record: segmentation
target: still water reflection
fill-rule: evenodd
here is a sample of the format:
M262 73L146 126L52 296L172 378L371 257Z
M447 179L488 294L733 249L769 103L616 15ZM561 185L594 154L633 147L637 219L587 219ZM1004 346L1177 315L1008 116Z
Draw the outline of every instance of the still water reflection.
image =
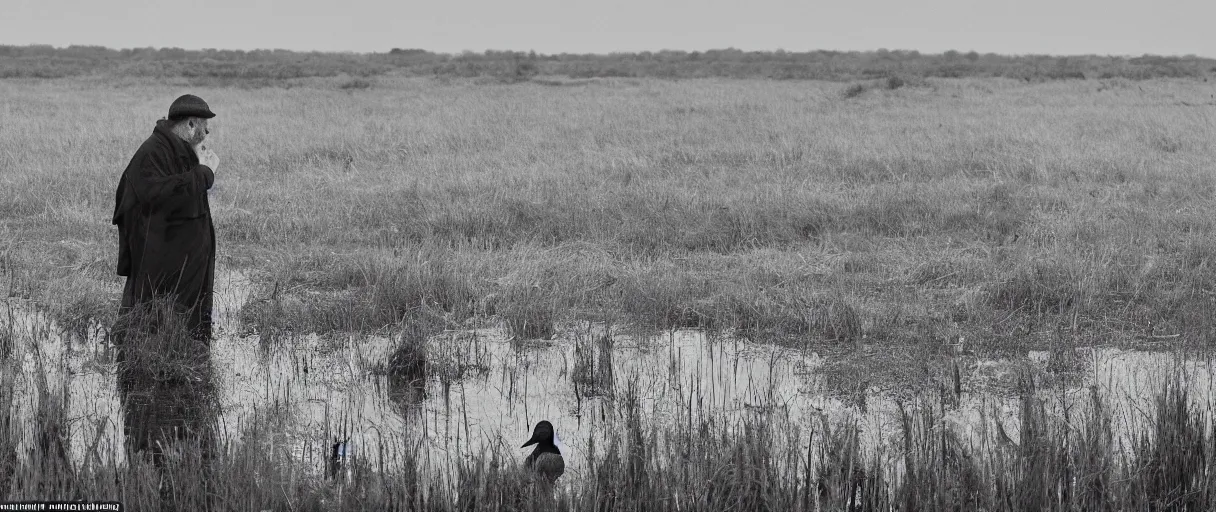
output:
M858 419L864 445L873 446L899 433L896 402L878 391L867 397L864 411L823 391L823 359L811 352L708 337L699 331L677 331L645 340L616 335L606 344L601 330L577 326L553 341L511 342L499 328L444 333L427 342L431 370L424 381L411 384L392 380L378 372L388 359L394 341L386 338L302 336L265 345L254 336L238 336L237 313L249 295L249 285L239 274L228 272L217 282L216 337L212 352L222 407L221 432L230 440L239 440L256 425L275 432L265 449L280 450L318 477L333 439L347 440L358 458L390 464L414 455L428 471L450 474L452 464L498 446L523 458L529 450L519 448L538 420L552 421L564 444L568 476L585 472L592 443L621 427L622 396L635 396L646 426L659 431L687 422L724 414L737 416L763 411L773 420L807 428L822 419ZM40 386L63 398L73 434L71 452L78 464L93 450L122 464L121 420L112 359L108 359L98 331L85 341L64 339L51 321L24 304L9 301L0 331L12 333L19 372L14 381L17 417L22 419L23 443L32 438ZM1151 413L1142 400L1174 366L1170 354L1103 349L1088 351L1085 377L1062 394L1087 393L1085 385L1097 385L1110 400L1122 435L1144 425ZM945 421L974 441L986 412L996 411L1007 430L1017 432L1015 401L967 392ZM1196 405L1212 414L1212 375L1208 361L1183 361ZM1030 353L1030 360L1045 360L1045 353Z

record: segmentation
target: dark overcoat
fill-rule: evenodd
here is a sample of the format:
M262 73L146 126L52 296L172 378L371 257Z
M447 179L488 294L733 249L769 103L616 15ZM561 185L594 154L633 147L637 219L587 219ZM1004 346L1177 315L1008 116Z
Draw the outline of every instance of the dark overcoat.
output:
M129 311L132 307L156 297L173 297L180 311L187 314L186 323L194 338L209 341L211 334L211 314L214 285L215 239L208 197L214 178L213 170L199 163L198 157L185 141L170 131L165 120L159 120L151 134L135 153L121 177L117 188L113 224L119 228L118 275L127 277L121 304L121 311Z

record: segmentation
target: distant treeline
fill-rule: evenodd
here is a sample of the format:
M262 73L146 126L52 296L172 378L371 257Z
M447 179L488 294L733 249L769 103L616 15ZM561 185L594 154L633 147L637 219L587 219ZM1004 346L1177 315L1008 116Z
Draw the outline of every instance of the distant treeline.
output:
M139 48L118 50L95 46L72 46L60 49L47 45L16 46L0 45L0 78L53 78L96 74L107 75L267 80L340 75L363 77L395 71L422 76L494 77L505 80L522 80L538 75L565 76L573 78L614 77L698 78L708 77L847 80L898 77L1004 77L1034 81L1064 79L1110 78L1143 79L1159 77L1200 77L1216 72L1216 59L1187 56L1143 56L1139 57L1026 55L1016 56L950 51L940 54L923 54L916 51L882 50L863 52L819 51L806 52L721 50L641 52L637 53L540 55L533 52L489 51L482 53L443 54L417 49L394 49L385 53L333 53L278 50L186 50L178 48Z

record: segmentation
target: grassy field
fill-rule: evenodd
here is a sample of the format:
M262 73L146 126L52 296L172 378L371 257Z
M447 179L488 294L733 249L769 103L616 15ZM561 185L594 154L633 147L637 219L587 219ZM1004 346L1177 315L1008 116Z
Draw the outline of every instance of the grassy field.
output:
M367 91L339 91L330 80L287 90L194 89L219 111L211 139L223 158L212 200L223 265L255 271L291 326L303 330L374 330L394 325L415 307L439 310L452 322L493 315L542 334L553 321L587 316L651 329L690 326L734 329L791 343L860 339L873 343L948 340L963 334L969 346L1000 348L1048 341L1134 342L1168 334L1203 342L1210 333L1207 311L1216 296L1212 264L1214 127L1210 99L1216 88L1200 81L1076 81L1027 86L1011 81L938 80L925 87L869 90L846 100L841 85L812 82L606 80L567 86L480 86L469 83L384 79ZM11 294L34 297L72 324L112 314L120 282L114 274L117 234L109 223L117 174L180 87L65 81L4 81L0 133L1 266Z
M240 312L247 327L269 337L289 332L399 333L404 322L427 331L501 321L517 339L549 337L558 325L575 320L603 321L642 333L692 326L836 355L832 368L912 393L927 383L912 366L945 372L953 352L1024 356L1028 348L1065 352L1078 345L1208 347L1216 334L1216 84L1194 79L1070 80L1035 84L1003 79L932 79L897 87L801 81L558 79L503 85L473 79L392 77L368 79L368 87L346 88L347 78L297 79L290 88L184 88L186 80L80 79L0 80L0 276L9 296L33 300L65 326L80 330L113 322L122 282L115 276L116 231L109 223L118 174L175 96L188 92L204 97L219 116L211 122L211 145L222 158L211 198L222 266L255 276L256 296ZM880 470L858 473L867 504L904 503L908 508L982 504L986 509L1144 507L1154 500L1194 499L1195 507L1212 502L1212 436L1163 390L1157 406L1163 423L1143 440L1144 465L1088 458L1098 483L1079 480L1077 433L1045 420L1041 437L1025 437L1021 451L979 454L975 471L959 466L945 440L915 433L934 422L934 407L917 408L906 419L908 475L894 492ZM667 433L619 434L623 447L655 444L648 435L688 454L732 454L732 465L707 455L682 470L673 454L628 450L601 458L595 481L580 483L563 505L576 511L616 505L618 510L812 510L817 496L839 506L854 480L849 476L809 485L822 476L851 471L849 442L828 443L841 452L812 457L802 452L772 453L724 422ZM526 509L490 460L471 462L463 493L427 509ZM274 493L240 505L310 510L318 502L290 502L292 476L275 473L272 457L227 460L225 496L242 496L243 474L282 478ZM426 476L388 480L357 503L421 503ZM49 488L111 495L116 472L140 469L104 468ZM1207 474L1180 491L1144 467L1207 467ZM847 429L787 431L780 435L847 435ZM722 497L700 486L720 477ZM1084 433L1083 442L1103 443L1102 431ZM1202 447L1200 458L1174 464Z

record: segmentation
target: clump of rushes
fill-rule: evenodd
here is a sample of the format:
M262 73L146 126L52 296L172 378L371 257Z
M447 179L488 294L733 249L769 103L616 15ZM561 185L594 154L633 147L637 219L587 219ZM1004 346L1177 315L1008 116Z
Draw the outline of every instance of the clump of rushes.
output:
M613 365L613 351L615 343L610 329L606 329L601 333L594 333L589 330L575 338L574 361L571 378L577 396L584 397L611 396L614 388Z
M409 394L409 403L420 403L425 397L425 385L428 378L430 368L427 346L428 340L443 329L442 318L424 308L420 308L416 313L407 317L395 338L395 344L385 368L391 389L397 394Z

